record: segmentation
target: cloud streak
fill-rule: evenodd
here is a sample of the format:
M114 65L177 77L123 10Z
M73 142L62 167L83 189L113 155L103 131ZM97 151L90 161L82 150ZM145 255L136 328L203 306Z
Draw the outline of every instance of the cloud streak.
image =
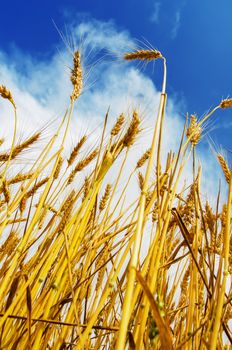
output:
M177 12L176 10L174 17L174 21L173 26L171 32L171 38L174 39L177 37L181 22L181 13L179 9Z
M157 1L155 2L154 3L153 8L153 12L150 18L150 21L155 23L158 24L160 19L160 12L161 6L161 2Z

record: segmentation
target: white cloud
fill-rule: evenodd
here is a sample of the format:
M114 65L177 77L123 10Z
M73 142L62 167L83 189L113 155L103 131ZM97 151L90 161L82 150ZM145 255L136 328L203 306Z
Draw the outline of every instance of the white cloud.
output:
M159 23L160 18L160 14L161 2L159 1L155 1L153 5L153 10L152 14L150 18L151 21L157 24Z
M110 105L110 125L121 112L130 113L134 108L138 108L144 119L144 127L148 128L149 132L145 132L145 137L139 139L132 156L132 167L139 157L146 149L150 143L152 126L154 125L159 98L159 91L150 78L145 75L133 65L118 61L114 61L106 59L103 63L95 65L90 72L91 78L95 83L84 91L77 104L73 117L69 139L69 144L76 141L83 132L96 130L95 135L100 135L100 126L107 110ZM60 53L55 53L49 61L41 61L15 50L10 59L5 53L0 53L0 83L5 85L11 89L18 107L19 127L19 132L28 134L57 117L61 118L68 104L70 92L72 88L69 79L69 71L66 67L72 65L72 58L67 49L60 49ZM83 37L83 57L90 56L85 63L90 64L97 60L103 48L119 53L126 48L135 46L127 31L118 31L112 22L105 23L92 20L78 25L74 23L70 26L73 38L78 41L79 36ZM183 121L180 117L179 108L173 99L169 96L168 101L163 140L163 152L165 156L170 149L177 150L180 135L183 125ZM216 188L220 171L215 166L215 160L208 150L201 153L204 174L203 185L204 191L215 196L217 192ZM0 122L2 126L0 135L12 135L13 117L7 102L0 99ZM180 17L180 13L176 18L176 25L173 36L177 34ZM185 176L191 181L191 166L186 169ZM88 65L85 70L89 71ZM90 55L91 47L93 51Z
M177 10L175 13L174 17L174 21L173 26L171 32L171 38L174 39L176 38L180 27L181 18L181 14L180 10Z

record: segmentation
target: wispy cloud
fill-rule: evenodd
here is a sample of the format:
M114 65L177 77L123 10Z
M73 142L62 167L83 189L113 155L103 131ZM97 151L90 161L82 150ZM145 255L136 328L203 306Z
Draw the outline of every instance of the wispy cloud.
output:
M171 32L171 38L174 39L176 38L180 27L181 21L181 11L179 10L178 9L175 13L174 17L174 21L173 26Z
M158 24L160 19L160 14L161 2L157 1L155 1L153 5L153 10L152 14L150 18L150 22L151 21L155 23Z
M150 78L144 75L136 66L122 62L108 60L94 66L92 62L98 58L99 51L103 48L117 52L123 47L134 46L128 32L119 31L112 23L105 23L92 20L77 25L73 24L71 30L74 40L78 40L80 36L84 37L83 44L83 55L89 56L89 63L91 67L87 66L87 70L95 82L86 89L78 101L73 117L70 136L70 143L77 140L81 133L86 130L96 130L95 134L100 135L100 126L107 110L110 105L110 118L109 125L113 123L116 117L122 112L130 115L133 108L137 108L142 116L146 130L152 130L159 101L160 93ZM61 49L59 53L55 53L48 61L39 61L34 58L17 51L10 57L0 51L0 83L9 87L12 91L18 108L19 128L20 132L28 134L52 120L56 117L61 118L68 103L72 87L69 78L70 70L66 67L72 65L72 58L67 49ZM177 150L181 131L184 123L180 117L179 105L170 96L168 101L163 141L163 153L167 154L170 149ZM216 193L215 182L216 176L215 165L215 161L207 150L200 154L202 164L206 164L204 170L207 181L203 181L205 187L204 190L212 194ZM7 103L0 98L0 121L1 125L0 138L4 135L12 136L13 117L10 119L11 111ZM151 133L145 133L145 137L140 139L135 148L131 164L135 164L139 155L149 146ZM173 35L177 34L180 19L177 15L176 26ZM191 182L191 168L184 174ZM90 47L94 49L90 55ZM23 66L23 71L19 68Z

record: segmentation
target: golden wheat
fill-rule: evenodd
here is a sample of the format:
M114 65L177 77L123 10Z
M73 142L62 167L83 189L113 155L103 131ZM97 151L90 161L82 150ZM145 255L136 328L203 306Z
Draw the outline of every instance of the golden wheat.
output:
M157 50L137 50L133 52L131 52L124 54L124 59L127 60L134 60L136 59L150 61L163 57L161 53Z

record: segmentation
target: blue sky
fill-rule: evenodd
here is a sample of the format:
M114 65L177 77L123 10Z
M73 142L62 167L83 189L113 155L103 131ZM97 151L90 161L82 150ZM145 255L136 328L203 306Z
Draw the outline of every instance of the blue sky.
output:
M25 0L21 2L13 0L9 2L2 2L0 16L1 25L0 38L0 82L13 87L22 95L19 85L26 91L27 86L31 91L23 95L24 104L20 102L25 116L33 104L38 115L56 113L62 104L61 85L68 84L65 80L69 74L62 71L67 65L65 49L62 45L62 41L53 23L62 31L77 37L80 32L80 25L87 22L91 32L89 43L94 44L98 39L97 49L103 48L105 43L115 52L120 49L121 43L131 45L133 40L147 41L162 52L167 59L168 69L167 91L170 101L169 114L173 112L173 119L178 114L178 122L183 121L186 112L202 116L206 111L219 103L221 99L232 96L232 71L231 67L232 49L232 0L217 1L213 0L197 0L193 1L181 0L129 0L125 1L93 0ZM159 62L140 70L140 72L118 69L118 76L130 75L132 81L136 82L139 93L139 83L142 90L148 90L148 96L145 105L152 99L152 93L156 94L160 87L161 79ZM226 149L232 149L231 140L232 110L218 111L209 124L206 131L212 138L217 146ZM113 106L117 106L114 87L108 91L104 89L91 94L92 102L99 106L99 112L105 110L111 100ZM93 70L93 76L102 76L101 87L107 84L103 71ZM58 76L62 77L51 92L50 80ZM105 67L111 78L111 84L116 86L113 71ZM126 94L133 96L133 90L128 84ZM80 104L85 113L92 115L84 108L84 99ZM49 97L49 102L41 91L41 87ZM151 88L151 78L155 86ZM207 147L207 137L203 143Z
M143 0L112 1L106 0L55 0L26 1L20 2L14 0L10 2L2 2L0 17L1 22L0 41L0 49L8 52L13 44L25 52L38 57L48 58L55 48L60 39L52 22L52 18L62 31L71 19L91 17L103 21L113 20L119 30L128 30L133 38L142 40L146 39L154 46L164 53L168 61L168 93L184 100L186 104L186 112L202 115L207 109L216 104L223 97L231 96L232 71L231 67L232 47L232 23L231 19L232 7L232 0L225 0L221 2L213 0L197 0L193 1L181 0ZM223 132L223 146L230 147L229 130L222 126L231 124L230 111L219 118L220 113L217 114L217 122L215 126L221 129L211 133L217 142L221 143L220 137Z

